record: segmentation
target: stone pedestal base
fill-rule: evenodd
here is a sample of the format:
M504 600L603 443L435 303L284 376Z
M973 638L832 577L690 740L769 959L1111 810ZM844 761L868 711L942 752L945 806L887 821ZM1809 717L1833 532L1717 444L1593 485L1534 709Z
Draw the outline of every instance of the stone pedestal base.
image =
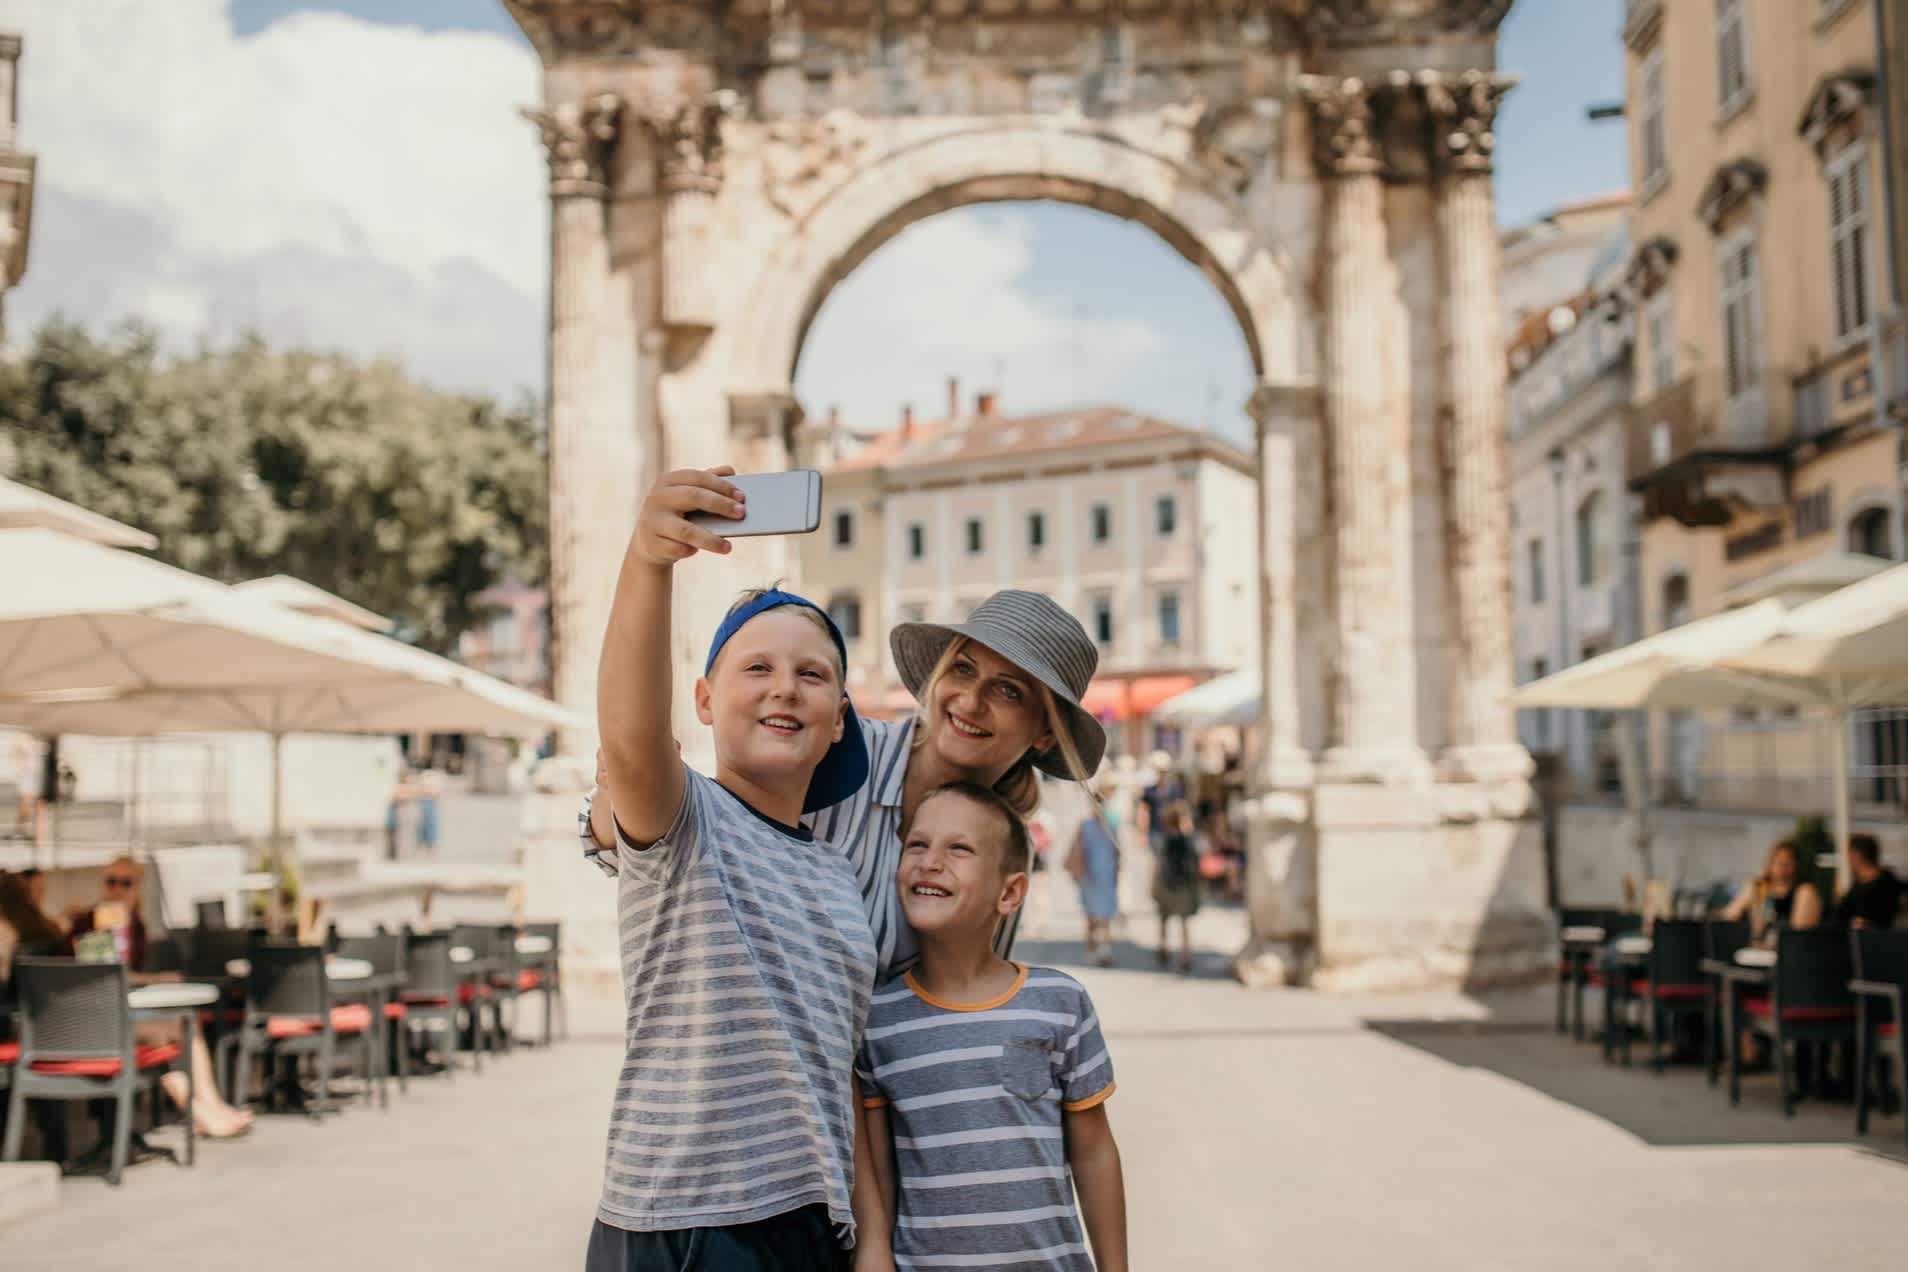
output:
M572 1020L620 1016L622 995L616 883L583 858L577 818L587 782L579 789L540 790L525 801L523 835L520 846L523 881L523 912L526 920L561 921L564 990ZM540 765L538 778L546 776Z
M1235 961L1235 973L1249 985L1306 984L1328 992L1364 992L1421 988L1476 988L1529 982L1547 971L1552 956L1540 835L1528 786L1521 783L1405 786L1323 784L1304 797L1275 792L1256 801L1252 815L1248 895L1253 937Z
M1317 768L1317 780L1322 783L1345 784L1377 784L1393 786L1415 787L1429 784L1433 777L1432 766L1424 751L1416 746L1404 745L1383 747L1347 746L1333 747L1323 754Z
M1446 783L1487 783L1528 782L1534 774L1535 766L1527 750L1518 743L1493 745L1455 746L1442 752L1438 757L1437 772L1439 781Z

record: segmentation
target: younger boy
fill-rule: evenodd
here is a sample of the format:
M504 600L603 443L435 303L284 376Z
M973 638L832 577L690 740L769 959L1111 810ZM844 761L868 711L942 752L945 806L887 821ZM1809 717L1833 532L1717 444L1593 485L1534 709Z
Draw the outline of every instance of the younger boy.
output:
M1031 848L1026 826L994 792L960 783L934 792L923 801L906 833L898 878L901 904L919 939L920 962L874 992L859 1069L875 1168L894 1214L893 1252L897 1269L945 1267L1036 1268L1092 1272L1127 1272L1122 1166L1103 1103L1114 1091L1112 1066L1086 989L1064 973L1007 962L993 952L993 930L1025 901Z

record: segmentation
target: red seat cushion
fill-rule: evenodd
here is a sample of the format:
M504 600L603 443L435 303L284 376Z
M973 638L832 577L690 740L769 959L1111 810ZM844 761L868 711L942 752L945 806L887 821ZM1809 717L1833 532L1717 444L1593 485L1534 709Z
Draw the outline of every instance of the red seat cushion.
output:
M198 1016L199 1023L202 1027L216 1024L236 1026L244 1024L245 1012L241 1007L215 1010L210 1009L199 1011Z
M1657 984L1654 995L1660 1000L1695 999L1701 1000L1709 996L1709 987L1701 984ZM1631 988L1633 993L1639 996L1646 996L1649 992L1650 985L1648 980L1640 978L1632 982Z
M474 995L487 999L493 997L491 988L488 984L474 985L468 981L458 987L458 1000L460 1004L468 1004L472 1002Z
M532 969L523 969L518 973L517 988L520 992L527 992L539 989L543 986L543 977L540 971Z
M1857 1017L1854 1007L1794 1007L1784 1009L1781 1014L1783 1022L1812 1023L1853 1020ZM1745 1010L1750 1016L1760 1019L1770 1019L1773 1014L1773 1004L1769 998L1759 997L1745 1002Z
M383 1014L386 1019L397 1020L405 1018L408 1013L407 1005L402 1002L386 1002L383 1006Z
M11 1065L17 1061L20 1051L19 1043L9 1042L0 1044L0 1065Z
M401 1005L406 1005L424 1007L444 1007L449 1005L449 999L440 995L418 994L406 993L401 995Z
M1893 1022L1887 1022L1876 1026L1876 1032L1879 1036L1892 1037L1898 1032L1898 1025ZM0 1062L3 1062L3 1057L0 1057ZM5 1048L0 1048L1 1052Z
M65 1061L37 1061L31 1067L34 1072L65 1076L111 1077L121 1073L122 1061L117 1058L95 1058ZM142 1070L170 1063L183 1053L178 1044L161 1044L153 1046L140 1046L135 1049L134 1063L136 1068Z
M331 1008L331 1025L334 1033L355 1034L369 1030L371 1023L371 1014L368 1006L361 1004L348 1004ZM310 1035L321 1031L321 1022L311 1017L277 1016L267 1020L267 1035L274 1039L284 1039Z

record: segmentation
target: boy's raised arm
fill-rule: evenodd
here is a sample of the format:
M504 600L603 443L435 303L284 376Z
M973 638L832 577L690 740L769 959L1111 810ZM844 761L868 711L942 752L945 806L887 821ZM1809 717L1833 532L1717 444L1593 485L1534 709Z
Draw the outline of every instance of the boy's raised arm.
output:
M1068 1158L1079 1199L1082 1218L1099 1272L1128 1272L1127 1226L1121 1161L1104 1103L1064 1115Z
M653 843L667 832L679 810L685 785L671 724L672 669L670 665L673 566L698 551L728 553L730 542L685 518L691 511L741 516L740 492L724 479L735 470L725 467L709 470L682 469L664 476L645 499L621 568L603 647L598 676L598 724L611 806L618 824L639 844Z

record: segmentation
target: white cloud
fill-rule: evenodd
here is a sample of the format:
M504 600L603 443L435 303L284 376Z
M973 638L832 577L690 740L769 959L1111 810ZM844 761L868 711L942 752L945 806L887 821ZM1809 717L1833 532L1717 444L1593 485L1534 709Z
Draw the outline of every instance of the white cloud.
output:
M29 271L10 308L14 332L57 310L92 322L142 316L181 346L255 327L275 340L397 357L436 383L508 393L541 383L547 208L541 146L516 109L541 98L534 53L500 35L382 26L339 15L300 13L245 39L232 34L224 0L73 0L56 4L2 0L0 25L22 31L20 143L40 156L40 185Z
M874 254L830 295L809 332L798 370L797 387L809 412L818 415L838 404L848 425L860 429L886 428L895 424L900 403L912 402L923 419L943 414L946 377L959 376L966 391L999 388L1003 409L1016 414L1093 400L1115 399L1130 367L1163 348L1159 332L1138 318L1077 313L1063 300L1035 296L1024 286L1033 267L1032 229L1022 212L998 209L949 212L916 224Z

